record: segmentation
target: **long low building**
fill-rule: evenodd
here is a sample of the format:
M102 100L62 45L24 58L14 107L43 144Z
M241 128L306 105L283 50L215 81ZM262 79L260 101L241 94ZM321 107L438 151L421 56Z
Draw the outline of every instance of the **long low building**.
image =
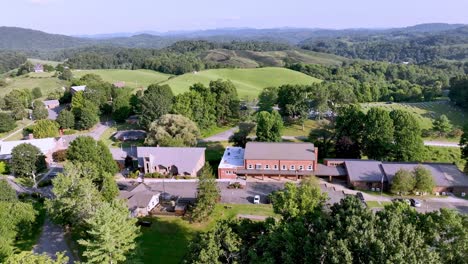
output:
M16 146L23 144L30 144L38 148L41 152L46 157L46 161L49 165L53 161L52 154L56 151L64 148L63 140L59 138L60 139L52 138L44 138L42 139L19 140L15 141L0 141L0 160L10 160L12 151Z
M118 148L110 148L114 160L125 166L125 159L131 158L138 167L143 173L156 173L178 175L197 176L205 164L205 148L166 147L135 147L131 148L126 148L122 149Z
M420 165L430 171L434 180L435 186L432 192L437 193L447 192L459 194L464 193L468 193L468 176L458 169L456 165L448 163L426 163L404 162L383 162L372 160L340 159L324 159L324 166L328 168L334 168L344 174L349 186L357 189L372 190L389 189L396 173L401 169L411 171ZM328 176L327 174L320 171L317 176ZM331 180L334 176L330 175Z
M256 177L290 177L301 178L305 176L313 175L317 168L318 149L311 143L276 143L254 142L248 142L245 149L238 147L227 147L218 168L218 177L221 179L235 179L240 176L245 177L249 176Z

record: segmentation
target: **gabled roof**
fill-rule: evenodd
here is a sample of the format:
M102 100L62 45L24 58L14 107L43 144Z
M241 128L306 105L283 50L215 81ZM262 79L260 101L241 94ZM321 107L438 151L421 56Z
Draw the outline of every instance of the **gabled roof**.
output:
M7 155L11 154L12 149L17 146L21 144L30 144L35 146L38 147L43 154L47 154L48 153L56 147L57 141L55 138L44 138L42 139L21 140L15 141L0 141L0 155Z
M381 162L372 160L348 160L344 162L349 178L351 182L355 181L372 182L381 182L387 180L383 171L381 167Z
M147 188L139 189L141 188L135 188L135 189L129 192L130 191L120 191L119 196L120 199L124 199L127 200L128 209L133 210L137 208L143 208L147 207L151 200L155 195L159 196L161 194L158 192L153 192L151 191ZM145 184L140 184L138 187Z
M248 142L246 145L244 158L247 160L305 160L313 161L316 160L315 153L315 149L313 143L293 143L253 142Z
M127 155L136 158L138 158L139 166L143 168L144 164L143 159L147 157L153 161L153 166L155 167L159 165L166 167L171 166L176 166L179 174L191 174L196 169L200 159L204 156L205 148L172 147L135 147L131 148L126 148L122 149L116 148L111 148L110 150L114 160L125 160Z
M80 86L73 86L69 89L76 91L76 92L80 91L84 91L86 89L86 85L82 85Z
M60 104L58 100L44 100L43 103L45 106L55 105L59 105Z
M398 170L403 169L411 171L419 165L429 170L433 177L436 186L448 187L453 186L468 186L468 177L460 171L456 165L445 163L404 163L390 162L386 162L381 165L390 183Z

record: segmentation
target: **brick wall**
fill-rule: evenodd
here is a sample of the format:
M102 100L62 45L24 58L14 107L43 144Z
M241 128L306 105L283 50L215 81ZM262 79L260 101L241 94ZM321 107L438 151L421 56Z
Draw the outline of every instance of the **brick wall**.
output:
M236 173L237 169L233 168L218 168L218 178L221 179L236 179L237 177Z
M302 170L307 170L310 165L314 171L317 167L316 162L312 161L305 161L277 160L245 160L245 169L256 169L256 165L261 165L260 169L265 170L299 170L301 165L302 166ZM295 166L292 169L291 166Z

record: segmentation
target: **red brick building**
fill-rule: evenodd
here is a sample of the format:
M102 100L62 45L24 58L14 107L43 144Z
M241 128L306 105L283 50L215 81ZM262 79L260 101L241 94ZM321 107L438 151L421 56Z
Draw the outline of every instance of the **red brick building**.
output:
M313 175L317 168L318 149L311 143L278 143L248 142L245 149L237 147L229 147L226 149L218 169L218 177L222 179L235 179L239 176L247 176L263 178L266 177L282 177L301 178L305 176Z

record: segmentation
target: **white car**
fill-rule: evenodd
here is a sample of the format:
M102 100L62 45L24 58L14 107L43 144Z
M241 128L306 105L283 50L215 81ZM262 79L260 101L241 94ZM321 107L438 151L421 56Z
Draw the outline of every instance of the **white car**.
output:
M256 204L260 204L260 195L255 195L254 198L253 203Z

